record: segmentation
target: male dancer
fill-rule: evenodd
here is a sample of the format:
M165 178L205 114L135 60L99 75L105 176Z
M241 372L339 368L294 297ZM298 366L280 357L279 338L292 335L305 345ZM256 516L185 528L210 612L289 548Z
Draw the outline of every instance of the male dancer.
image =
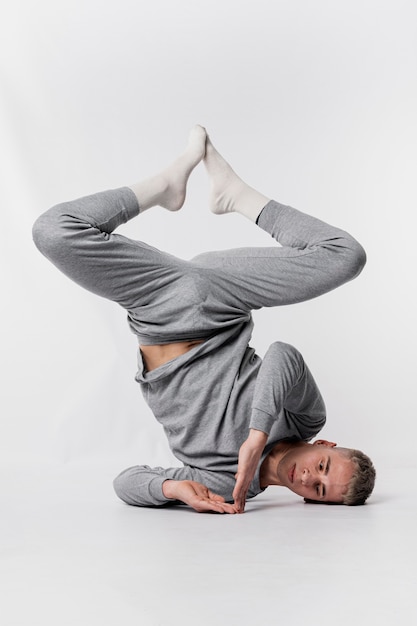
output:
M127 310L129 326L139 339L137 380L141 385L145 399L164 429L173 452L184 466L166 469L137 466L125 470L113 481L117 495L130 505L157 506L183 501L198 511L243 512L247 498L254 497L270 485L283 485L310 501L363 504L373 489L375 473L371 460L360 451L337 448L335 443L322 440L308 443L325 424L325 408L319 390L299 351L286 343L272 343L262 362L249 345L253 325L251 310L300 302L327 292L358 276L366 261L364 250L348 233L270 199L244 183L213 146L203 127L197 125L191 132L187 149L175 162L154 177L128 187L106 191L55 206L38 218L33 230L36 246L62 271L86 289L116 302ZM233 212L243 215L269 233L282 247L246 248L201 254L188 262L113 232L118 226L155 205L177 212L184 204L189 174L203 158L211 183L211 210L218 214Z

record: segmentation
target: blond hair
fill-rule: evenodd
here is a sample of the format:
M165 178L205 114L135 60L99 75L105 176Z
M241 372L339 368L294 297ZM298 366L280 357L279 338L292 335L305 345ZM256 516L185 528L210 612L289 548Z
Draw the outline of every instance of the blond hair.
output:
M374 466L370 458L361 451L355 449L337 448L342 452L351 460L354 466L353 474L349 482L347 490L343 495L342 499L342 503L346 505L363 505L372 492L374 487L376 474Z

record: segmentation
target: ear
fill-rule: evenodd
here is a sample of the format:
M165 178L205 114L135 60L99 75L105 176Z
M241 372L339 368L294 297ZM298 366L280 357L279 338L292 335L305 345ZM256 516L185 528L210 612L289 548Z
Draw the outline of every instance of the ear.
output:
M337 445L336 443L321 439L319 440L314 441L313 445L320 445L333 448L334 447Z

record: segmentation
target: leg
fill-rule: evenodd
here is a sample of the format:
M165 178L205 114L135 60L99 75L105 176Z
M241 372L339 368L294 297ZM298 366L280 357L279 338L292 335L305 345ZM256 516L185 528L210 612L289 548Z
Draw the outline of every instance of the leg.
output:
M212 210L219 214L233 211L244 215L268 232L282 247L247 248L203 254L193 259L196 264L212 272L210 279L217 298L244 311L267 306L279 306L307 300L327 292L354 278L362 269L366 259L364 250L357 241L347 233L292 208L270 200L244 183L207 139L205 162L212 185Z
M140 212L158 204L170 210L178 210L184 202L188 176L204 155L206 134L203 128L197 127L192 131L187 149L173 164L151 179L133 186L99 193L55 206L40 217L36 222L33 229L34 240L40 251L71 279L92 292L112 300L129 310L141 309L154 313L162 292L182 280L185 273L186 263L141 242L137 242L112 232L121 224L133 218Z
M168 167L159 174L143 182L132 185L131 188L137 197L140 207L141 212L153 206L158 205L172 211L177 211L183 206L185 199L187 182L192 171L204 156L205 152L206 136L206 130L197 124L191 131L186 151L181 155Z

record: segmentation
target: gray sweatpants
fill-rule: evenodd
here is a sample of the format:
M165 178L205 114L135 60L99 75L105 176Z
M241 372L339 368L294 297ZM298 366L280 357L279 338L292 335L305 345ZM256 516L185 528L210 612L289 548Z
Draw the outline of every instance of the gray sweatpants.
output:
M249 320L251 310L301 302L323 294L354 278L361 270L365 262L365 251L350 235L317 219L274 201L269 202L258 219L258 225L283 246L243 248L202 254L189 261L182 260L139 241L135 241L113 232L121 224L136 216L139 211L136 197L129 187L99 193L57 205L38 218L33 229L34 240L40 251L71 279L92 292L116 302L127 310L129 323L141 344L159 344L198 338L206 338L224 329Z

